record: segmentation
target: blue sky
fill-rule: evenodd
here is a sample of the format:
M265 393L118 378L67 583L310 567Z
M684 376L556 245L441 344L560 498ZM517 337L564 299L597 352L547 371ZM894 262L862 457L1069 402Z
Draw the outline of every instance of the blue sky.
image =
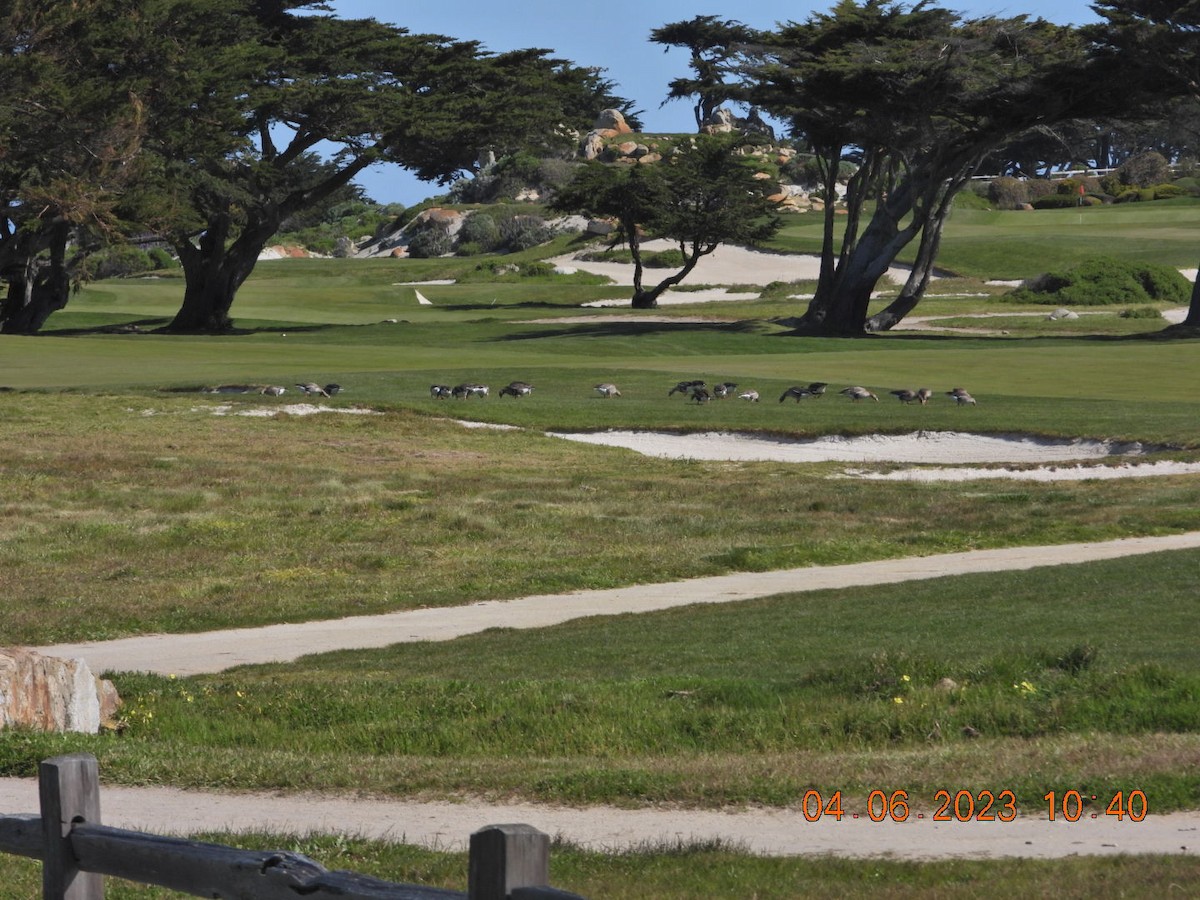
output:
M487 50L498 52L531 47L544 48L578 65L600 67L616 86L615 93L633 100L647 131L678 132L695 130L691 110L686 100L663 104L670 80L688 74L686 51L675 49L666 50L649 42L650 31L662 25L704 15L736 20L756 28L769 28L782 21L804 21L811 13L828 11L835 2L781 2L777 0L753 0L741 4L724 0L703 5L677 0L607 0L601 2L550 0L520 0L512 5L489 0L429 0L423 3L398 4L393 0L331 0L333 12L343 18L372 18L402 26L415 33L433 33L480 42ZM1062 24L1081 24L1098 19L1084 0L1028 0L1023 4L977 0L956 3L947 1L935 4L971 16L1029 14ZM435 184L421 182L396 166L376 166L358 180L372 198L381 203L398 202L410 205L444 190Z

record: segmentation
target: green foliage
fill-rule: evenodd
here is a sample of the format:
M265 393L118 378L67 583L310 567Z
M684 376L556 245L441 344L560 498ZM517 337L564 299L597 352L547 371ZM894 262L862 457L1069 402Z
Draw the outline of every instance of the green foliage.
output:
M1017 210L1030 201L1030 194L1028 181L1006 176L1002 176L992 179L988 184L988 198L996 208L1007 210Z
M77 268L77 274L83 281L93 281L107 278L132 276L170 268L178 268L178 265L168 252L158 247L148 252L130 244L116 244L86 255Z
M498 226L502 248L509 252L520 252L550 241L554 236L553 231L541 216L516 214L503 219L499 222Z
M433 258L443 256L452 252L454 248L454 240L442 229L436 226L420 229L410 239L408 245L408 254L415 258Z
M466 217L458 234L459 248L460 255L470 255L462 252L464 243L478 248L475 252L489 253L497 249L502 245L502 237L499 225L494 217L486 211L481 210L472 213Z
M1096 205L1100 202L1097 198L1085 196L1081 198L1078 194L1069 194L1056 192L1038 198L1032 201L1031 205L1036 209L1040 210L1073 208L1083 205L1087 206Z
M1161 312L1158 308L1151 306L1141 306L1124 310L1119 314L1121 318L1130 319L1155 319L1160 320L1164 318Z
M1183 185L1175 183L1163 183L1140 188L1125 190L1116 196L1115 202L1119 203L1140 202L1147 202L1159 200L1167 200L1194 195L1196 192Z
M1172 176L1169 162L1162 154L1155 151L1147 151L1131 158L1119 167L1116 173L1123 185L1138 188L1142 188L1167 182Z
M1013 302L1068 306L1086 306L1156 302L1186 305L1190 296L1190 284L1178 271L1169 267L1150 264L1141 265L1107 257L1095 257L1067 270L1046 273L1025 286L1010 292L1004 299Z

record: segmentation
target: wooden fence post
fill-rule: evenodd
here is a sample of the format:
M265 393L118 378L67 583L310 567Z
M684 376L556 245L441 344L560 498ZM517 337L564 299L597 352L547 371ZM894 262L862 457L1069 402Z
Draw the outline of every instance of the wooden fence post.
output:
M103 875L81 871L77 866L70 839L71 828L80 823L100 825L100 808L98 762L92 754L76 753L56 757L43 761L39 768L39 791L44 848L43 865L43 900L104 900Z
M545 886L549 884L549 836L532 826L521 824L487 826L471 834L469 844L468 900L507 900L511 891L516 888Z

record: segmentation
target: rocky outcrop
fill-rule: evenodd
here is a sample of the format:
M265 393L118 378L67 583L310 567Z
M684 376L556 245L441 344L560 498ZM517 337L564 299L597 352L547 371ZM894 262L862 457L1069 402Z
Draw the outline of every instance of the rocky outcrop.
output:
M624 134L632 134L632 129L628 124L620 111L615 109L606 109L601 112L593 124L593 132L600 134L603 138L612 138Z
M84 660L43 656L27 648L0 648L0 728L19 727L40 731L97 733L102 727L112 727L121 701L112 683L95 677Z

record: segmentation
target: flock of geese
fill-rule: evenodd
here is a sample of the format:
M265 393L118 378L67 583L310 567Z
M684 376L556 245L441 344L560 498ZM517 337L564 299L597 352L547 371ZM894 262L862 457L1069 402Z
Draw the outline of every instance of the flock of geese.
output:
M757 402L761 399L758 391L751 389L738 392L738 384L731 382L720 382L711 387L703 380L696 379L679 382L667 392L669 397L679 393L699 404L732 396L751 402ZM479 383L463 383L452 387L441 383L429 386L432 399L466 399L472 396L488 397L490 390L488 385ZM813 382L806 385L795 385L786 389L779 398L780 404L789 398L798 403L805 398L819 398L825 395L829 386L826 382ZM926 405L934 396L934 392L927 388L893 390L888 392L902 403ZM498 391L499 397L510 396L517 398L529 395L533 390L533 385L523 381L514 381ZM878 402L878 395L865 387L855 385L844 388L839 393L855 402L869 399ZM976 399L964 388L956 387L945 393L959 405L976 405ZM594 391L606 399L623 396L617 385L609 381L594 385Z
M733 396L751 402L758 402L760 398L758 391L751 389L739 391L736 383L725 381L710 386L703 380L696 379L677 382L668 392L668 398L678 393L699 404ZM431 398L441 400L450 398L464 400L474 396L485 398L490 395L489 385L477 382L466 382L455 385L435 384L430 386ZM780 404L789 399L798 402L807 398L819 399L825 395L829 386L826 382L813 382L806 385L795 385L786 389L779 397ZM283 395L286 389L282 386L229 384L205 389L212 393L258 393L275 396ZM906 404L918 403L924 407L933 397L935 392L927 388L890 390L889 394ZM314 381L295 385L305 395L329 398L341 392L343 387L336 383L321 385ZM497 392L500 398L507 396L518 398L530 395L535 389L530 382L512 381ZM854 385L841 389L838 393L855 402L866 400L879 401L878 395L865 387ZM976 399L962 387L956 387L945 392L958 405L976 405ZM595 392L605 399L623 396L617 385L609 381L594 385Z

